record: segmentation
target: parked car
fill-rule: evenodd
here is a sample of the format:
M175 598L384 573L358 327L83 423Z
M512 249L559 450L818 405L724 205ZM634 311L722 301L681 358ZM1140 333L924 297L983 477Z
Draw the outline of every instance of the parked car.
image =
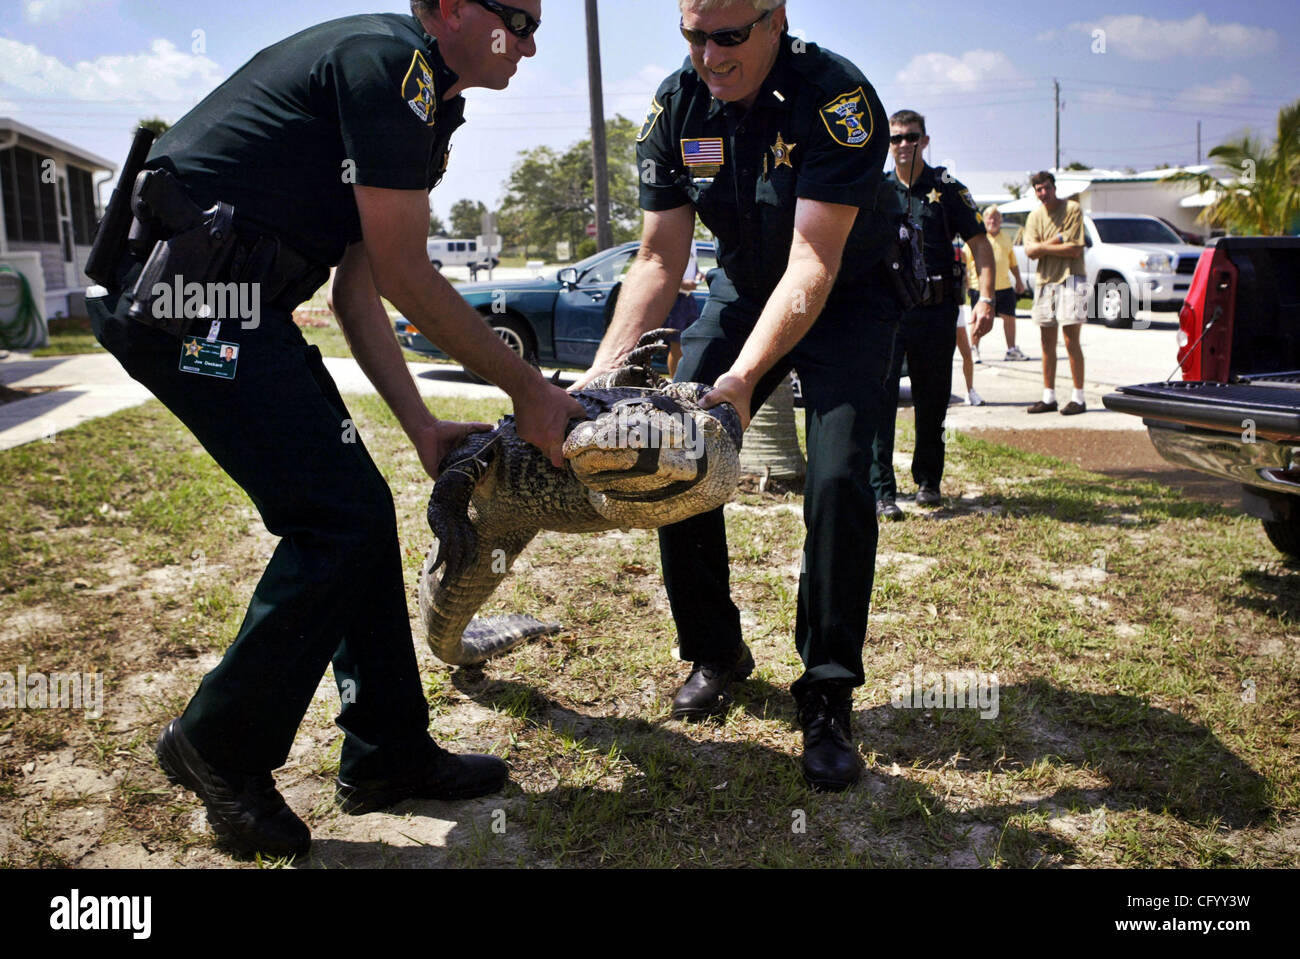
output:
M610 301L640 245L634 241L602 251L569 267L553 271L536 278L460 284L455 289L478 311L512 350L532 363L584 369L591 363L611 317ZM394 323L398 340L405 348L424 355L446 356L403 317ZM700 271L706 273L717 265L714 243L697 241L696 248ZM693 293L702 306L708 291L702 286Z
M1300 283L1300 237L1233 237L1210 241L1200 258L1180 320L1178 359L1184 380L1126 386L1102 398L1106 408L1142 417L1155 448L1170 462L1243 485L1243 511L1262 520L1267 536L1280 551L1300 561Z
M1084 215L1086 277L1092 292L1089 305L1089 319L1099 318L1109 327L1131 327L1137 309L1177 310L1182 304L1203 248L1188 244L1157 217L1137 214L1095 213ZM1022 231L1016 239L1015 253L1022 276L1032 291L1036 278L1036 261L1025 256Z

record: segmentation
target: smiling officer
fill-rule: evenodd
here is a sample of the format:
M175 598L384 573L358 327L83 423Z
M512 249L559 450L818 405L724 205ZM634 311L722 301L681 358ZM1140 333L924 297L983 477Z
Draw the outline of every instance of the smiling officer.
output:
M943 432L950 395L958 313L966 290L966 268L955 256L952 239L959 234L969 245L978 271L980 290L974 309L972 334L979 337L991 330L994 299L994 260L985 229L970 192L942 167L929 167L922 158L929 141L922 115L906 109L889 117L889 143L896 167L888 176L906 190L914 217L921 225L928 283L924 300L903 315L889 383L889 422L876 441L871 476L879 516L898 521L905 517L896 503L896 481L893 466L894 432L903 357L907 359L917 431L911 472L917 485L916 504L935 507L941 504L940 484L944 467L945 446Z
M860 777L860 765L850 737L852 689L864 682L862 660L877 533L868 474L872 438L886 415L884 388L899 310L881 267L881 246L890 231L874 212L886 152L885 117L875 92L853 63L788 35L783 0L681 0L681 30L690 47L689 61L658 88L638 139L644 231L639 255L628 275L612 322L590 374L616 367L641 333L668 312L689 255L696 214L719 240L719 264L700 318L682 336L683 357L675 379L715 384L705 403L732 402L747 420L794 366L799 369L807 413L808 469L804 508L807 528L795 631L806 672L792 686L804 735L803 774L813 788L844 790ZM730 683L747 677L754 666L731 595L724 513L719 509L659 531L664 575L683 658L694 667L672 702L675 718L699 718L726 708Z
M534 55L541 0L413 2L412 13L346 17L313 27L259 53L167 132L154 147L136 192L130 247L96 278L106 289L88 299L97 338L182 421L253 500L268 530L282 538L254 593L239 633L179 718L167 726L156 750L167 777L199 794L216 835L238 851L285 856L306 852L310 833L276 790L271 771L285 762L299 724L331 660L343 704L337 722L344 732L336 796L346 812L367 812L409 798L466 798L501 789L508 767L494 756L454 756L434 744L413 647L392 494L365 448L316 348L307 345L290 316L337 264L330 301L356 358L396 416L428 472L477 425L439 421L427 410L404 363L380 295L390 300L424 335L512 396L521 436L548 452L557 465L566 422L583 408L513 354L431 265L425 253L429 193L446 167L451 134L462 122L465 87L505 88L522 58ZM207 281L259 284L257 323L205 316L187 338L193 350L231 353L230 364L177 366L188 319L142 308L152 289L138 280L160 262ZM122 242L105 231L96 249Z

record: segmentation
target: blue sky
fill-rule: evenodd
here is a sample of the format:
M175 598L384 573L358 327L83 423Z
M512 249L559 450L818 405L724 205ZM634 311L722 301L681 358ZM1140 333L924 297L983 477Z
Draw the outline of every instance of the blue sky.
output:
M1037 5L999 0L868 3L861 0L789 0L788 11L793 30L855 61L876 88L887 110L914 108L928 117L932 163L948 163L956 172L1023 171L1050 166L1053 159L1052 77L1062 85L1062 160L1116 168L1194 161L1196 120L1201 120L1203 149L1248 128L1269 135L1280 106L1300 96L1300 5L1293 0L1181 3L1164 0ZM261 48L317 22L359 12L406 11L404 0L275 3L264 0L0 0L0 116L9 116L120 163L136 119L156 114L173 121ZM537 57L524 63L507 91L469 91L466 126L457 133L449 173L433 196L434 209L443 214L462 196L495 205L516 152L542 143L563 148L588 132L582 0L545 0ZM675 0L600 0L606 114L641 119L655 86L685 55Z

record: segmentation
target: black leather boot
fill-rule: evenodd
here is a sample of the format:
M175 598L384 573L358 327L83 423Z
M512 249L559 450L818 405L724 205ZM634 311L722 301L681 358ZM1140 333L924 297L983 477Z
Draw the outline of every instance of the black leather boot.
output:
M834 683L817 683L808 687L798 698L798 716L804 737L804 752L802 760L802 771L805 779L814 790L839 791L850 788L861 776L861 765L851 739L852 688Z
M742 642L734 659L727 663L695 662L689 678L674 696L671 715L678 719L700 719L722 711L732 701L727 689L731 682L745 680L752 672L755 665L750 649Z
M195 749L184 734L178 720L173 720L162 732L156 746L156 756L169 781L193 791L205 805L210 826L221 842L238 853L249 855L259 853L280 857L305 855L311 846L309 829L287 805L275 786L271 773L257 775L223 772L211 766Z

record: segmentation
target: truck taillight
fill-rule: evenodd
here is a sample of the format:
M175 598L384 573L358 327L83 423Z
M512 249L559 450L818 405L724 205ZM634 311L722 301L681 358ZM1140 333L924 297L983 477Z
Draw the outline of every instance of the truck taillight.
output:
M1179 313L1178 359L1186 382L1200 380L1226 382L1229 371L1237 278L1237 270L1225 251L1216 247L1205 251L1198 262L1186 299Z

